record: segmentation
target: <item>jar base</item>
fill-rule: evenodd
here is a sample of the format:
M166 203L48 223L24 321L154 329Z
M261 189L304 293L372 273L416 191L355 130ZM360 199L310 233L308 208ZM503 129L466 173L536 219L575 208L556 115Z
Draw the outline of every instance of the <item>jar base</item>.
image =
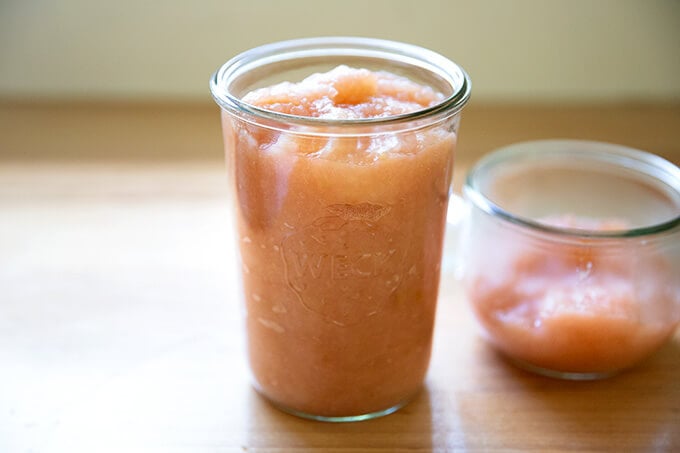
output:
M412 400L412 398L408 398L388 408L377 411L357 415L339 416L328 416L312 414L287 407L272 400L260 392L258 392L263 398L273 406L281 411L294 416L305 419L330 423L344 423L364 421L382 417L393 413L405 406Z
M619 374L621 370L602 372L571 372L548 369L517 359L511 357L505 356L508 361L517 367L534 374L557 379L577 381L586 381L606 379Z

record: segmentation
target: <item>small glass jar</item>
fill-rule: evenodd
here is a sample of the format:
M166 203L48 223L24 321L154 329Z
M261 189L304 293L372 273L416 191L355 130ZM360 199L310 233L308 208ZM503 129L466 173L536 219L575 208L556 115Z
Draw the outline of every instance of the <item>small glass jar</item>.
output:
M421 387L429 362L444 232L460 113L470 94L470 82L461 67L433 52L406 44L365 38L315 38L277 43L253 49L230 60L215 73L211 81L211 93L222 109L222 126L237 229L249 360L255 388L279 408L299 416L326 421L355 421L388 414L405 404ZM324 73L340 65L394 73L442 93L441 100L424 109L392 116L349 119L330 119L270 111L244 101L242 97L253 90L286 81L297 82L314 73Z
M680 320L680 169L671 163L651 154L617 145L584 141L557 140L522 143L503 148L483 158L469 173L464 188L464 195L470 210L461 233L461 262L466 296L488 339L500 351L522 367L544 375L569 379L593 379L609 376L636 364L661 347L673 334Z

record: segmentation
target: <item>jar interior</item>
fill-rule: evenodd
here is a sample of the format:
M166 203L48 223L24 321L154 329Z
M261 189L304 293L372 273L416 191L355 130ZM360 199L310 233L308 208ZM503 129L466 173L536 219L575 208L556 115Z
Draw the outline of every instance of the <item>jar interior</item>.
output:
M642 161L634 161L623 156L609 156L595 152L575 151L566 147L561 151L552 151L518 154L515 158L508 155L476 174L473 183L476 189L495 205L513 216L541 223L550 223L546 219L568 216L600 222L615 222L619 225L611 230L644 228L673 221L680 215L680 192L677 187L680 183L674 175L665 173L659 168ZM571 225L575 229L591 229L585 226Z
M316 73L324 73L340 65L346 65L351 67L368 69L372 71L382 71L387 70L393 73L407 78L419 84L429 86L440 92L446 97L452 96L455 88L445 79L432 70L416 63L395 59L393 55L390 59L377 56L338 55L312 55L312 56L290 59L279 58L256 62L258 66L252 66L241 72L240 77L235 77L227 89L239 99L249 92L256 89L271 86L283 82L299 82L310 75Z

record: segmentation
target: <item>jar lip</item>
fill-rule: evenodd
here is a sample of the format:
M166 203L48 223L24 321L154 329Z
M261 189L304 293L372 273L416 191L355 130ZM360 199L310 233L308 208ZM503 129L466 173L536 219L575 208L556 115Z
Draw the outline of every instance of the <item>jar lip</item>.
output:
M659 156L636 149L610 143L581 140L559 139L521 142L501 148L482 158L467 174L463 190L466 198L476 207L491 216L533 231L567 239L617 239L649 236L671 231L680 225L680 213L666 221L629 229L601 230L560 227L543 223L529 217L517 215L501 207L484 194L480 187L479 180L485 174L501 165L526 159L566 156L594 162L602 162L657 179L673 190L680 198L680 168Z
M358 37L316 37L276 42L253 48L237 55L226 62L211 76L210 85L211 94L218 105L229 111L243 113L257 117L283 123L311 126L335 127L340 126L357 126L395 124L428 118L441 114L447 116L453 115L462 109L469 99L471 91L471 83L468 75L460 66L442 55L419 46L388 40ZM303 116L272 111L244 102L229 90L229 83L248 71L266 64L287 61L297 58L319 58L332 56L339 57L371 57L397 60L408 65L421 68L439 76L451 86L452 93L443 100L432 106L412 112L392 116L350 119L333 119Z

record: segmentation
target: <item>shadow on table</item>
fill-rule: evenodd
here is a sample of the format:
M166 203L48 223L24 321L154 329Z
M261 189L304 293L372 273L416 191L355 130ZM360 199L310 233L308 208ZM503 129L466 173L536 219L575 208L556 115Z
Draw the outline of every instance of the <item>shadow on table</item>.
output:
M320 422L302 419L280 411L268 402L254 390L250 389L249 402L247 446L248 450L273 449L284 446L289 450L310 449L338 449L359 451L369 448L373 451L432 451L431 428L430 393L426 386L412 402L393 414L372 420L348 423L336 423Z
M496 376L491 387L478 394L465 394L458 398L458 409L463 428L467 432L479 431L475 424L483 423L486 430L484 448L492 448L555 450L680 451L680 341L677 337L646 361L633 369L607 379L592 381L568 381L538 376L518 368L488 346L485 359L492 362L488 367L495 367ZM485 415L475 411L480 406L490 409ZM504 398L497 398L500 392Z

